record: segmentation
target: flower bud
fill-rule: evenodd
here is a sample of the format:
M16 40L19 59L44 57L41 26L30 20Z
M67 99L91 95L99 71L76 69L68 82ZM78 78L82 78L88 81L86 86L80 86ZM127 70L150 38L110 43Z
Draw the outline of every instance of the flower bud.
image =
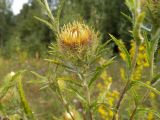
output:
M61 50L66 53L66 52L82 54L82 53L84 54L87 50L89 48L93 48L93 47L96 42L96 38L97 34L91 29L86 25L82 23L77 22L73 22L63 26L59 34L58 35L58 43Z

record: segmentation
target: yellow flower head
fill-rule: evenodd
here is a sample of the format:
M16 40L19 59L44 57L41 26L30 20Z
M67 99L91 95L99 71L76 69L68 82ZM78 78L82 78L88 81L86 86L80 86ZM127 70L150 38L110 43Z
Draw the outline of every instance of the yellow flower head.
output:
M73 22L63 26L58 36L59 41L58 41L60 46L62 50L71 50L75 52L79 51L87 47L88 47L92 46L95 41L94 40L95 33L86 25L82 23L77 22Z

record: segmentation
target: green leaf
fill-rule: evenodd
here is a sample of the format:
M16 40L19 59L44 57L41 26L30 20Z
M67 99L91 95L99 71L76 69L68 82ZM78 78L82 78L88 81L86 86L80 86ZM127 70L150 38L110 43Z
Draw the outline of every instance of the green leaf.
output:
M57 22L54 17L50 8L49 7L47 0L37 0L40 5L45 11L46 13L47 11L47 16L48 16L51 22L50 24L48 21L47 21L40 18L36 17L35 18L44 23L52 30L55 32L57 32L57 23L55 22Z
M56 17L59 21L62 11L65 1L66 0L61 0L60 3Z
M17 88L19 95L22 106L26 115L29 120L36 120L30 107L25 95L25 93L23 89L22 81L22 77L20 74L17 79Z
M160 79L160 73L155 76L153 78L151 82L151 85L155 85Z
M132 68L131 67L131 58L129 53L125 46L120 42L121 41L117 39L112 35L109 36L112 38L112 39L123 53L124 54L125 54L127 65L128 69Z
M41 0L37 0L37 1L40 5L41 7L45 9L45 5L44 4Z
M98 78L106 67L108 67L109 64L110 66L111 62L112 64L115 57L112 58L104 63L102 66L98 67L97 67L96 71L93 76L89 81L89 82L88 86L90 87L94 81Z
M85 103L87 103L86 99L82 96L78 90L72 87L68 88L64 88L67 90L75 94L76 94L76 95L79 99Z
M53 24L54 22L55 21L51 11L48 4L47 0L44 0L44 4L47 14L48 12L48 16L51 20Z
M150 45L151 49L150 47L151 53L156 52L157 48L158 48L158 44L160 37L160 27L153 36L151 40L151 47Z
M52 30L54 31L53 28L52 24L51 24L47 21L36 16L33 17L46 25Z
M136 18L136 20L134 24L133 31L133 37L136 42L137 45L141 45L139 44L141 43L143 39L141 35L141 26L143 22L145 15L145 13L143 12L139 14L138 15Z
M147 59L149 63L151 62L150 59L151 52L150 47L150 42L149 41L146 33L144 33L143 36L144 36L144 40L146 47L146 49Z
M151 112L152 113L159 118L160 118L160 113L152 109L148 108L139 108L138 107L137 112Z
M124 13L122 12L120 13L130 22L132 22L132 18Z
M43 79L41 80L46 80L47 78L41 75L34 71L29 71L38 78Z
M111 41L111 39L108 40L103 44L97 47L97 50L98 52L106 48L106 47Z
M77 82L76 82L73 80L64 80L65 82L70 84L75 85L78 87L84 87L82 85Z
M155 88L150 85L147 84L140 81L134 80L131 82L132 86L132 87L136 85L142 86L147 88L159 95L160 95L160 91L159 91Z
M126 0L126 4L132 13L135 11L135 1L133 0Z
M59 29L60 19L62 12L65 1L66 0L61 0L60 3L59 7L58 5L58 10L56 15L57 29L58 33L60 30Z
M135 104L138 105L140 97L139 99L139 97L134 88L131 88L131 90L134 100Z
M15 86L16 78L23 72L25 71L20 71L16 73L12 72L6 75L5 80L4 78L3 86L0 87L0 99L2 99L8 91L9 89Z
M73 69L72 68L57 60L49 59L44 59L47 61L61 66L69 69Z

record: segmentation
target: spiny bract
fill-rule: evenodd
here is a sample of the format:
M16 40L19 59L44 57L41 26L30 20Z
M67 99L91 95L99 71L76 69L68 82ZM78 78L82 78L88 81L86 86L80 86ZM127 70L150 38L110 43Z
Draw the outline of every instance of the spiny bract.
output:
M93 30L83 23L75 22L74 22L63 26L59 34L58 35L58 42L59 46L61 49L62 50L66 52L66 50L71 50L73 52L81 52L85 50L89 47L89 48L92 47L95 42L97 34L96 33L95 34Z

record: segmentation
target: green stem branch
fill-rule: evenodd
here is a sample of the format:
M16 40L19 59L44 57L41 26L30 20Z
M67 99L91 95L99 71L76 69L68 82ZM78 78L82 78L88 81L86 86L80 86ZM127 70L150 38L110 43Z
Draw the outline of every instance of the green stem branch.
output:
M133 57L132 63L132 67L130 71L131 72L127 72L128 76L127 74L128 78L127 82L121 94L116 106L116 110L112 119L112 120L116 120L116 116L118 113L121 105L121 101L122 102L127 91L128 87L130 84L131 78L136 66L137 58L138 54L138 50L139 46L136 44L135 50L134 54L135 53Z
M155 51L156 50L152 49L150 56L150 76L149 74L150 82L153 78L154 74L154 59ZM142 103L143 104L148 97L151 91L152 90L147 90L147 91L140 102L141 105ZM133 120L134 119L134 115L135 115L138 108L139 104L138 105L136 105L132 112L131 117L130 115L130 120ZM155 48L156 47L156 43L158 42L154 42L155 44L153 44L153 48Z

